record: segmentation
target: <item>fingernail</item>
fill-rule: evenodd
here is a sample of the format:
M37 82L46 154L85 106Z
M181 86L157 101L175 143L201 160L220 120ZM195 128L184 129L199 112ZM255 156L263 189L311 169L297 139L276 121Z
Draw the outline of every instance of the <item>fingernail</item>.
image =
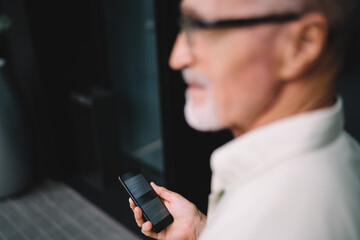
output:
M142 229L141 230L141 231L144 235L144 230Z

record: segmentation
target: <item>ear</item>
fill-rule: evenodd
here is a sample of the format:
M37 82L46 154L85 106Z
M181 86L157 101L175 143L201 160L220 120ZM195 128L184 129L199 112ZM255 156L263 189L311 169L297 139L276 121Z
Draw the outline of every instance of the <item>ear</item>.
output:
M304 16L295 22L290 24L288 27L282 49L280 75L280 80L289 81L301 77L314 67L321 57L326 46L328 33L328 21L321 13L309 13Z

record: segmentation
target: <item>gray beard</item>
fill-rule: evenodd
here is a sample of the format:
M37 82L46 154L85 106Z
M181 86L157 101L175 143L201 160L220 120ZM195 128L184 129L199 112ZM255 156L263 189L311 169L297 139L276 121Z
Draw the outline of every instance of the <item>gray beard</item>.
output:
M216 112L215 105L212 99L208 99L205 103L200 106L195 106L192 101L190 96L186 96L186 101L184 109L185 118L188 125L196 130L205 132L210 131L217 131L221 130L225 128L224 124L221 122Z

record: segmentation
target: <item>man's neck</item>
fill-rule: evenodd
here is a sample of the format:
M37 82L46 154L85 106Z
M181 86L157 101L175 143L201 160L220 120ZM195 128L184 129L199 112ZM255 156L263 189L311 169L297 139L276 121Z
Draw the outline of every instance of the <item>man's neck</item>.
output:
M302 113L324 108L333 105L336 99L336 95L333 81L324 79L308 79L304 80L293 81L285 83L278 95L264 112L259 116L256 119L253 123L245 128L243 127L235 127L231 128L234 137L238 137L245 133L276 121Z

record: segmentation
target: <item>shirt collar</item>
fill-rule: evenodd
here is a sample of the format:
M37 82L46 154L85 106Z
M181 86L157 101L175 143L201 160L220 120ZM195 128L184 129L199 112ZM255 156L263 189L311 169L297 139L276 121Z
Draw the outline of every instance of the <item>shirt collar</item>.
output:
M223 191L230 186L240 184L250 176L255 174L261 169L267 169L273 167L281 160L288 159L301 152L320 147L333 140L343 130L343 122L342 101L339 97L337 101L333 106L300 114L284 119L275 122L247 133L233 140L219 148L212 154L211 161L211 166L213 174L212 191Z

